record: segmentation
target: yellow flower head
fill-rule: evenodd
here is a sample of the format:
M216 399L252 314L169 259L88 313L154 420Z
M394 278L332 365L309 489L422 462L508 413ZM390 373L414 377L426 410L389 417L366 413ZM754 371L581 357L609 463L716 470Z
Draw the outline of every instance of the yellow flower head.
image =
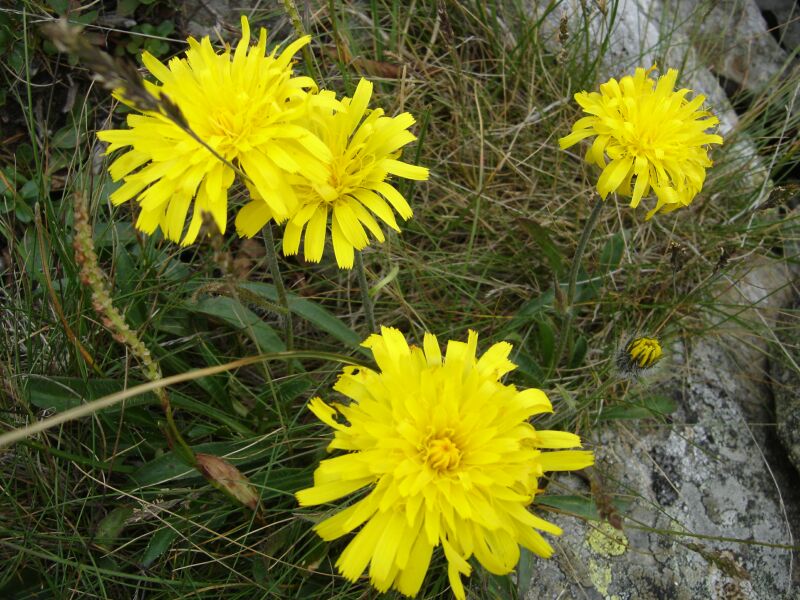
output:
M628 341L620 352L617 359L618 368L625 374L637 374L654 366L661 358L663 353L661 345L658 339L651 337L633 337Z
M340 268L353 268L354 250L361 250L370 243L365 228L381 243L385 238L373 214L393 229L399 231L392 208L404 219L412 217L412 211L407 201L386 178L391 175L417 180L428 179L428 169L399 161L402 147L417 138L407 129L416 122L408 112L392 117L384 116L382 109L367 110L373 84L362 78L353 97L342 99L343 110L339 113L326 108L315 111L310 129L322 140L332 157L323 181L311 181L299 175L289 178L299 202L296 210L289 215L283 240L283 250L286 255L298 254L302 232L305 228L304 255L306 260L319 263L323 253L329 212L331 216L331 235L336 260ZM259 190L255 190L254 200L241 209L235 220L239 234L251 237L271 218L282 220L260 197ZM332 99L332 92L321 92L322 96Z
M553 550L536 529L560 535L561 529L526 510L538 490L538 479L545 471L582 469L594 463L592 452L576 450L542 451L580 446L579 436L558 431L538 431L527 421L531 416L553 410L547 396L539 389L520 390L499 380L516 366L507 359L512 346L502 341L476 359L477 334L470 330L467 342L448 341L444 359L435 335L425 334L423 348L409 347L400 331L386 327L363 342L371 351L380 370L347 367L333 388L351 399L351 403L328 405L319 398L312 399L309 409L336 432L327 450L342 450L348 453L321 462L314 475L314 486L296 493L302 506L328 503L364 488L365 495L345 509L315 525L315 530L324 540L333 540L361 527L335 564L344 577L354 582L368 566L371 583L382 592L392 587L410 597L419 591L430 562L433 549L441 544L448 563L448 577L456 598L466 598L460 576L472 572L468 561L473 555L490 573L509 573L519 561L520 545L543 557L551 556Z
M600 93L582 91L573 97L589 116L579 119L573 126L572 133L559 140L560 148L566 149L585 138L596 136L586 155L586 162L597 164L603 171L597 183L597 190L604 200L612 191L631 198L631 207L636 207L652 188L657 198L657 205L647 213L646 220L660 210L668 212L689 204L701 189L705 178L705 169L711 166L707 145L723 143L722 136L706 132L720 122L709 111L700 110L705 99L701 94L688 101L689 89L673 90L679 73L674 68L656 80L649 77L652 69L637 68L633 76L625 76L619 82L613 78L600 86Z
M316 84L308 77L292 77L292 56L309 41L308 35L289 44L279 56L275 50L266 55L266 30L261 29L258 43L251 47L249 22L242 16L242 39L233 52L229 46L222 53L216 53L207 36L199 42L190 37L185 58L173 58L166 66L145 51L142 61L161 85L146 82L147 89L157 97L165 96L179 108L192 131L223 158L242 169L274 213L286 217L295 208L297 201L291 187L285 183L285 173L299 173L311 180L325 180L325 162L331 160L328 147L302 125L311 103L328 102L329 110L335 108L335 100L307 93L316 90ZM151 234L159 225L167 238L187 244L196 240L204 211L212 214L220 230L224 232L227 218L227 191L234 179L234 171L178 125L159 112L128 115L128 129L98 132L98 138L109 143L108 152L130 145L130 150L118 157L109 168L114 181L124 179L124 184L110 196L113 203L118 204L136 197L142 209L136 227ZM184 227L188 210L194 201L193 217L184 235Z

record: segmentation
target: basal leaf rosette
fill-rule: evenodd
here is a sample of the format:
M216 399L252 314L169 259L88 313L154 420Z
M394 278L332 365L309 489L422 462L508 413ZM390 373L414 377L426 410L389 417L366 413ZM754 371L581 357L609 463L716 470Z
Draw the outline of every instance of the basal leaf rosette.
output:
M229 46L217 53L207 36L200 41L190 38L185 56L173 58L166 66L146 51L142 56L143 63L159 83L145 82L150 93L159 98L164 96L179 109L190 129L207 147L165 114L155 111L128 115L128 128L98 132L98 138L109 143L108 153L128 147L128 151L116 158L109 168L112 179L125 181L110 197L114 205L136 198L141 208L136 227L150 234L159 226L168 239L188 244L196 239L204 212L210 212L222 232L226 229L228 190L235 178L235 171L225 160L243 172L273 212L285 218L295 209L298 201L291 186L286 183L286 174L299 174L311 181L324 181L327 172L325 165L331 158L328 147L304 127L311 106L327 102L328 110L335 110L338 104L329 97L311 93L317 90L315 82L307 76L292 76L292 59L295 53L309 42L309 36L293 41L279 53L277 48L266 54L266 30L261 29L257 44L250 47L250 29L247 17L241 18L242 38L233 51ZM193 203L193 215L184 235L187 213Z
M580 446L580 437L571 433L537 430L527 420L535 415L552 411L551 403L540 389L518 389L499 380L516 366L508 360L511 345L502 341L476 359L477 333L470 331L467 342L449 341L443 358L435 335L425 334L423 348L409 346L399 330L384 327L363 343L372 351L379 370L347 367L333 388L351 400L348 404L328 404L316 397L310 403L311 412L336 432L327 450L346 452L321 462L314 475L314 486L296 493L301 506L328 504L360 490L365 493L360 499L314 526L324 540L332 540L358 530L335 564L344 577L354 582L368 567L371 583L381 592L393 587L406 596L414 596L420 589L435 547L442 546L447 561L449 579L455 598L466 598L460 575L470 575L472 556L493 574L508 574L519 561L520 545L545 558L554 551L539 531L560 535L561 529L527 510L538 489L538 479L547 471L582 469L594 463L591 451L563 450Z
M566 149L586 138L595 137L585 156L587 162L595 164L602 169L597 185L597 191L604 200L612 191L631 198L631 207L635 208L652 189L657 199L656 206L645 215L648 220L658 211L668 212L689 205L702 188L708 167L713 166L708 154L709 145L722 143L722 137L711 132L720 121L702 107L706 97L698 95L691 99L686 96L692 93L687 87L674 91L678 70L672 69L656 80L650 77L652 69L637 68L633 76L625 76L619 81L613 78L600 86L600 92L579 92L573 97L587 115L574 124L571 133L559 140L560 148Z
M414 214L405 197L398 191L390 177L394 176L415 180L426 180L429 174L426 168L409 164L400 160L402 148L417 138L408 130L416 121L408 112L389 118L380 108L368 109L373 87L369 81L361 79L352 98L343 98L341 112L323 106L311 114L310 130L322 141L331 157L322 180L310 180L301 173L293 174L288 180L298 201L296 208L288 217L283 238L283 252L287 255L298 254L304 230L304 258L313 263L322 259L329 222L335 258L340 268L353 268L354 251L364 249L370 242L367 230L377 242L383 242L385 238L378 220L400 232L394 212L406 221ZM240 235L252 237L272 218L281 223L282 217L274 212L270 204L263 201L258 190L252 190L253 200L242 208L236 218L236 227ZM321 91L322 96L333 102L333 93Z

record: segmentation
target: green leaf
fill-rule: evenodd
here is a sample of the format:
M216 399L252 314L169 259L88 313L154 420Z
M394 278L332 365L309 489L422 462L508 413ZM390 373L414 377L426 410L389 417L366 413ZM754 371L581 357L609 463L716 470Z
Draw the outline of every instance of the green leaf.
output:
M586 520L598 521L602 519L593 498L576 495L569 495L545 494L536 496L534 503L540 505L548 506L570 514ZM625 514L630 507L632 501L619 498L615 498L611 500L611 505L620 513Z
M581 266L578 271L577 281L574 304L584 304L596 300L599 295L601 281L599 273L591 276Z
M518 329L529 323L539 315L553 305L555 293L552 288L544 293L525 302L509 322L505 329L511 331Z
M313 301L288 293L288 303L290 311L312 323L341 342L353 348L360 348L361 336L354 331L338 318L323 307ZM278 297L274 285L256 282L248 282L239 286L274 303L278 303Z
M600 256L600 269L603 274L607 273L618 267L622 258L624 250L624 239L621 233L616 233L607 241L602 250Z
M67 11L69 7L69 3L68 0L47 0L47 4L60 16L64 15Z
M600 420L626 419L663 418L671 414L677 410L677 404L670 398L665 396L655 395L644 399L639 403L633 403L619 404L603 409L599 416Z
M547 229L543 227L536 222L525 220L523 225L543 253L549 264L554 275L558 278L562 272L562 253L556 244L553 242Z
M152 563L169 549L178 535L178 531L171 527L167 526L159 529L152 536L142 557L141 563L144 568L149 567Z
M544 384L545 374L541 367L528 355L521 352L512 358L512 362L516 364L518 368L515 372L526 377L528 385L532 387L540 387Z
M122 381L111 379L92 379L85 381L76 377L53 376L47 377L31 375L25 381L23 395L29 403L38 408L52 410L60 412L73 408L83 403L95 400L120 391L124 388ZM127 406L149 401L145 394L126 400ZM120 410L121 405L116 405L104 410L109 411Z
M251 483L257 488L261 490L261 502L280 497L294 497L295 492L313 484L313 471L315 464L302 468L289 467L277 469L264 473L257 474L250 478Z
M580 367L583 363L588 350L588 346L586 338L583 336L579 336L573 347L569 363L569 367L573 369Z
M82 142L85 137L84 133L78 131L75 125L67 125L56 132L52 137L50 141L50 145L55 148L68 149L75 148L78 144Z
M96 10L84 12L79 13L75 11L70 14L70 19L81 24L88 25L95 23L100 13Z
M584 519L596 521L600 520L599 513L595 504L591 498L575 495L555 495L546 494L535 496L535 504L549 506Z
M250 336L259 348L259 352L280 352L285 350L285 345L271 327L264 322L252 311L233 298L225 297L214 297L212 298L205 298L196 304L187 304L187 309L193 312L207 315L224 322L235 329L245 332Z
M96 222L94 228L94 241L96 248L102 248L118 244L123 245L127 245L135 242L137 238L134 226L128 222L119 222L112 221L108 222Z
M130 475L131 482L136 489L177 480L202 478L199 472L185 463L173 452L171 451L147 463ZM229 442L215 442L195 445L191 447L195 453L199 452L221 457L235 466L245 465L259 460L263 462L275 451L268 439L262 443L254 443L253 439L249 438L245 440Z
M522 547L520 550L520 558L517 567L517 592L518 598L526 598L528 591L535 587L536 581L534 576L539 558L526 548Z
M121 17L133 15L135 11L139 4L139 0L118 0L116 7L117 15Z
M86 402L92 401L123 390L124 386L121 381L113 379L92 379L85 381L76 377L53 376L46 378L39 376L29 376L24 387L23 395L29 403L38 408L62 412ZM226 412L206 402L201 402L174 389L169 392L173 407L206 417L238 434L245 436L253 436L254 432ZM148 393L125 400L124 406L128 408L142 404L159 404L156 395ZM112 414L122 409L122 403L104 409L105 413ZM130 387L137 382L129 382Z
M554 355L555 351L555 334L553 329L549 322L545 319L537 320L537 336L538 346L543 365L551 365L555 359Z
M255 433L232 416L225 411L217 408L206 402L198 401L189 396L171 389L169 398L173 407L189 411L195 415L202 415L230 429L231 431L244 436L252 437Z
M100 546L110 549L114 546L125 526L125 522L133 515L133 507L127 507L119 507L114 509L103 518L98 525L95 537L95 542Z

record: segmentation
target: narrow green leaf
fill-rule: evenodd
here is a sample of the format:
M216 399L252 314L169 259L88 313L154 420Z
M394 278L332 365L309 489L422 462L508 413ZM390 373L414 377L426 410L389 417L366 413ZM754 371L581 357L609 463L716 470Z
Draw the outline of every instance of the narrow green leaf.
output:
M518 598L526 598L529 590L536 585L536 581L534 575L538 558L529 550L524 547L520 549L520 557L517 569L517 592Z
M29 403L38 408L61 412L77 406L85 402L92 401L111 394L121 391L124 387L121 381L110 379L92 379L85 381L77 377L52 376L46 377L32 375L25 379L23 395ZM149 401L144 395L127 401L128 406ZM120 405L107 410L120 410Z
M553 304L555 294L553 289L549 289L548 291L524 303L511 322L516 326L521 322L528 322Z
M257 489L261 490L261 501L279 497L293 497L296 491L313 485L313 471L315 464L303 468L289 467L270 470L269 472L257 474L251 478L251 482Z
M538 224L536 221L526 220L522 224L536 244L537 244L547 260L557 279L561 274L563 269L563 254L556 244L553 242L547 229Z
M588 350L588 345L585 336L579 336L574 345L570 358L569 365L572 369L580 367L583 363Z
M235 329L242 331L251 336L261 352L280 352L285 350L285 346L273 329L259 318L255 313L233 298L219 296L219 297L205 298L196 304L187 304L187 309L193 312L207 315L222 321Z
M79 142L83 143L84 134L78 131L74 124L70 124L57 131L52 137L50 141L52 148L71 149L76 147Z
M555 334L553 329L549 322L545 319L537 320L537 337L539 350L542 364L549 365L553 363L555 350Z
M178 535L177 531L171 527L167 526L157 530L150 539L142 557L141 563L144 568L148 567L169 549Z
M289 309L294 313L312 323L341 342L353 348L359 348L362 337L326 309L313 301L292 294L288 294ZM279 302L274 285L257 282L241 283L241 287L274 303Z
M103 518L98 525L95 536L95 542L100 546L110 549L114 546L125 526L125 522L130 518L133 513L133 507L119 507L114 509Z
M173 452L169 452L149 462L130 475L130 479L135 489L163 483L170 481L192 478L201 478L199 472L185 464L182 459ZM200 444L191 447L193 451L222 457L236 467L259 460L263 460L275 451L267 439L264 443L254 443L253 439L230 442L216 442Z
M202 415L228 428L233 432L248 437L255 435L253 431L225 411L217 408L211 405L207 402L198 401L189 396L179 392L172 390L169 397L174 408L186 410L196 415Z
M670 398L665 396L655 395L644 399L639 403L633 403L619 404L603 409L599 416L600 420L627 419L663 418L676 411L677 407L676 403Z
M591 520L595 521L600 520L599 513L595 504L591 498L575 495L554 495L547 494L535 497L535 504L549 506L563 511L587 520Z
M621 233L618 232L610 237L602 249L600 256L600 269L602 273L607 273L618 267L622 258L624 250L624 239Z
M541 387L545 379L545 374L540 366L527 354L520 352L511 359L518 366L515 372L525 377L529 386L534 387Z

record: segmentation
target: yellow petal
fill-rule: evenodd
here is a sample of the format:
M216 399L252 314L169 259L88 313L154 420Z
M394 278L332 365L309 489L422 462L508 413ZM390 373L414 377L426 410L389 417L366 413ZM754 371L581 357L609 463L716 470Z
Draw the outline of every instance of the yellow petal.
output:
M321 204L317 208L307 225L305 234L304 255L305 259L311 262L319 262L323 254L327 221L327 210L326 206Z
M255 200L250 202L241 208L238 213L235 220L235 225L237 233L241 236L250 238L257 234L268 223L272 216L272 212L263 200Z
M407 565L398 575L395 582L395 586L399 592L407 596L415 596L419 591L429 566L433 549L433 545L429 543L424 535L418 535L409 556Z
M295 495L300 506L308 506L322 504L333 501L356 491L373 482L374 477L365 477L360 479L337 481L327 483L298 491Z
M354 248L343 232L339 221L335 213L331 223L331 236L336 260L339 268L349 269L353 267L354 259Z
M566 450L564 451L546 452L541 454L539 461L543 471L558 471L577 470L585 468L594 464L594 454L590 451Z
M336 566L344 577L351 581L355 581L363 572L372 558L379 540L391 517L389 513L376 513L366 524L345 549L337 561Z

